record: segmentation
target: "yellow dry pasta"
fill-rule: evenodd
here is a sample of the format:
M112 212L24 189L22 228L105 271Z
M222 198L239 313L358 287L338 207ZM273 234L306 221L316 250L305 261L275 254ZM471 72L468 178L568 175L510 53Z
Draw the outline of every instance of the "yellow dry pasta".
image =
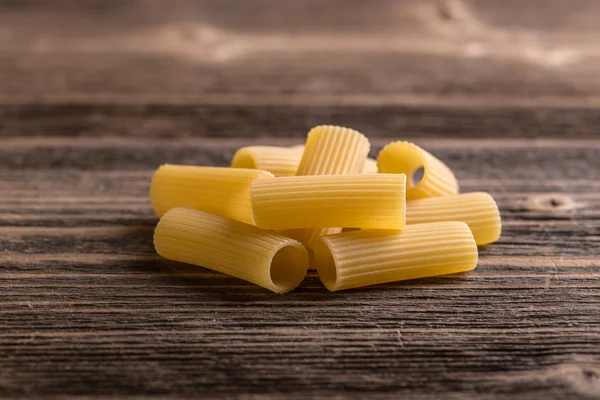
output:
M363 171L370 148L370 144L367 138L359 132L351 129L337 126L324 125L315 127L309 132L301 161L296 174L297 176L314 175L358 174ZM310 248L316 240L323 235L341 232L342 227L332 227L328 228L311 228L300 236L311 241L301 242Z
M275 233L279 234L302 243L307 249L309 257L309 269L312 270L316 269L315 262L314 252L320 250L320 238L324 236L340 233L341 229L339 228L322 228L320 229L300 229L276 230Z
M304 146L289 147L267 146L249 146L240 148L235 154L232 160L231 166L235 168L248 168L265 170L270 172L276 176L286 176L295 175L302 156Z
M308 268L308 255L306 249L297 241L262 230L254 226L205 212L182 208L174 208L167 212L160 220L154 234L154 244L158 254L168 259L197 265L227 274L253 283L277 293L285 293L298 286L305 276Z
M311 254L313 247L315 247L321 237L324 236L340 233L343 229L335 227L335 228L304 229L297 229L277 230L276 233L277 233L290 238L298 241L305 245L309 251L309 255Z
M327 175L350 174L357 174L362 172L370 149L370 144L367 138L359 132L351 129L337 126L330 126L327 125L315 127L309 132L302 158L299 165L296 175Z
M318 228L339 227L350 227L380 229L402 229L405 224L405 176L401 174L379 174L373 175L357 174L327 176L323 175L283 177L255 180L251 186L251 194L255 225L264 229L293 229L314 227Z
M442 162L431 154L412 143L406 142L393 142L384 147L379 154L377 161L378 163L378 171L381 173L404 173L407 177L407 200L457 194L459 190L458 182L450 169ZM413 173L423 167L423 177L418 183L413 181Z
M462 272L475 269L478 259L477 247L469 227L463 222L441 222L427 224L407 225L403 231L375 230L361 230L322 237L322 241L328 251L315 251L314 255L320 279L330 291L335 291L403 280Z
M250 194L250 185L255 179L268 178L272 179L273 175L266 171L251 169L245 169L172 165L167 164L160 167L155 173L152 179L150 195L152 205L157 215L161 216L171 208L184 207L209 212L247 223L253 223L253 219Z
M365 164L362 173L367 174L373 174L378 172L377 162L376 160L371 158L367 158L365 162Z
M498 206L492 197L487 193L478 192L449 196L430 198L408 201L406 205L406 224L414 224L445 221L461 221L467 223L472 232L477 245L485 245L496 241L501 235L501 220Z
M259 169L268 171L277 176L291 176L296 175L304 148L304 144L290 147L272 146L249 146L238 149L234 155L230 167L237 168ZM362 173L369 174L378 172L377 161L371 158L366 158Z

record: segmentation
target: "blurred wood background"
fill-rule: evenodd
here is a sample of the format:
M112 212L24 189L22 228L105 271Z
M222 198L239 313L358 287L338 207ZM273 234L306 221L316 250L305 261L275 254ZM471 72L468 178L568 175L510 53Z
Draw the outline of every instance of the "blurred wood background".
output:
M353 398L600 398L600 0L547 1L239 0L130 0L0 0L0 363L0 397L105 398L115 396L264 399L312 397ZM309 128L322 123L343 124L360 130L372 139L374 153L392 139L415 140L455 169L463 191L489 191L499 202L504 222L502 240L481 250L479 269L459 279L443 277L328 294L313 272L298 290L282 297L209 270L161 260L151 248L155 219L146 197L153 169L165 162L225 166L238 146L257 143L292 144L301 142Z

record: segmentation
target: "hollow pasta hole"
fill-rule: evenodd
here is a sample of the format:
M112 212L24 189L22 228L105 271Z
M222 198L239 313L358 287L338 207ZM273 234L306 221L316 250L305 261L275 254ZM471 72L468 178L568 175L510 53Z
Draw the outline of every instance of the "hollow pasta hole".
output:
M282 293L294 288L303 280L308 268L308 257L304 247L286 246L277 251L273 258L271 263L270 274L271 279L274 284L282 289Z
M425 167L422 166L418 167L414 170L413 171L410 177L409 182L410 187L413 187L418 185L422 180L424 176L424 168Z

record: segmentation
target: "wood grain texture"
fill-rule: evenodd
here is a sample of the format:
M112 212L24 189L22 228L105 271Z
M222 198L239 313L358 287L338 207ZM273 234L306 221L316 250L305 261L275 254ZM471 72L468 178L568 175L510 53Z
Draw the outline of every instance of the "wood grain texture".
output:
M1 287L0 318L1 389L7 395L152 395L178 397L208 396L234 398L294 398L299 395L361 398L365 395L434 397L442 392L450 398L518 396L522 398L595 398L600 380L600 316L597 305L600 298L600 197L597 189L599 141L527 140L420 139L418 143L436 154L456 171L465 191L488 190L497 198L505 224L501 241L482 250L479 268L466 276L425 279L333 294L326 291L312 272L298 290L286 296L275 296L244 282L197 267L166 261L155 255L151 242L155 219L146 197L152 169L163 161L225 165L235 149L255 139L186 139L146 142L120 138L72 139L58 138L3 139L1 184L6 189L0 196ZM298 142L292 138L274 140L282 145ZM374 152L386 141L376 139ZM560 158L562 168L553 167Z
M299 398L600 399L600 77L597 72L600 49L599 2L590 0L550 1L268 0L181 0L84 1L0 0L0 398L121 398L294 399ZM413 140L454 169L464 192L489 191L498 202L504 223L501 240L480 250L480 267L468 274L381 285L374 288L328 293L313 272L296 291L280 297L245 282L206 269L160 259L151 247L156 221L148 200L149 179L158 164L171 163L226 166L237 147L252 144L290 145L300 143L311 126L325 123L349 125L372 137L372 156L390 140Z
M273 137L287 137L302 141L311 127L325 122L345 126L351 126L372 137L414 137L423 138L448 137L481 138L514 137L597 138L600 115L596 108L587 106L483 106L475 104L403 104L344 105L224 104L157 104L135 105L93 104L52 104L0 105L0 137L47 137L51 136L98 137L109 135L121 135L129 137L153 138L208 137L214 138Z

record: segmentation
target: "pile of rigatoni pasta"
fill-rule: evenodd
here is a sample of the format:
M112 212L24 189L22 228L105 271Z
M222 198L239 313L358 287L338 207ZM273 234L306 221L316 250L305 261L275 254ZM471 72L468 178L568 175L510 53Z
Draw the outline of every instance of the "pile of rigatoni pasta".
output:
M151 203L160 220L154 234L155 250L165 258L201 266L249 281L277 293L290 291L301 283L310 267L316 268L321 281L330 291L334 291L402 280L463 272L474 269L478 260L478 246L495 242L502 232L498 206L488 193L459 193L458 183L452 171L432 154L409 142L393 142L383 148L376 160L368 158L370 144L367 138L355 130L334 126L317 126L309 132L305 146L284 147L252 146L239 149L233 157L232 168L170 165L163 165L154 174L151 185ZM415 171L423 171L420 179L415 178Z

